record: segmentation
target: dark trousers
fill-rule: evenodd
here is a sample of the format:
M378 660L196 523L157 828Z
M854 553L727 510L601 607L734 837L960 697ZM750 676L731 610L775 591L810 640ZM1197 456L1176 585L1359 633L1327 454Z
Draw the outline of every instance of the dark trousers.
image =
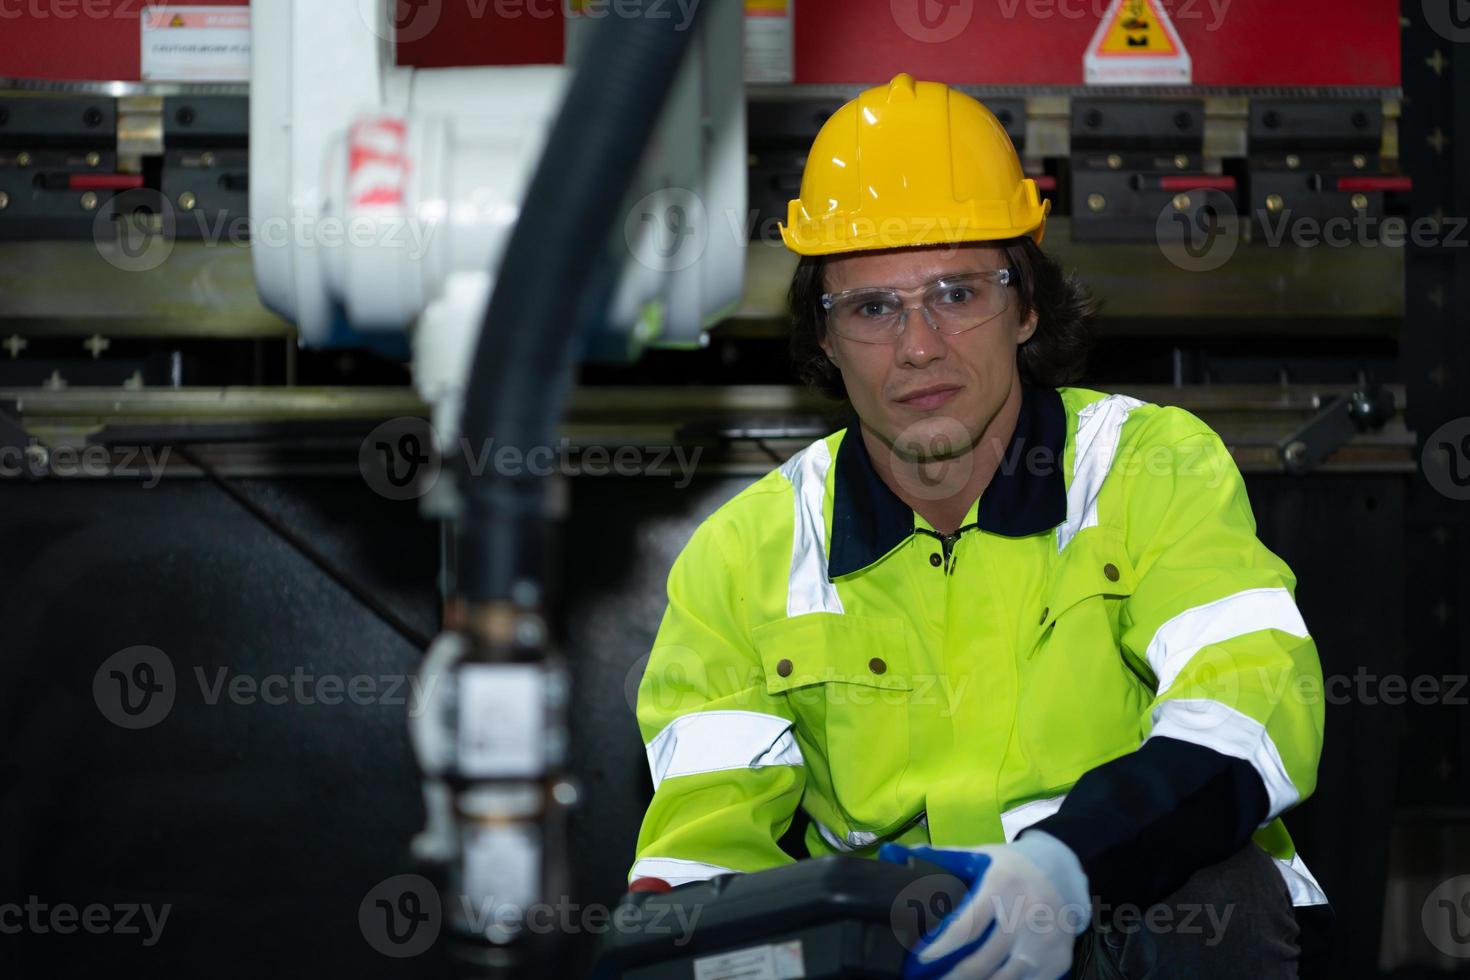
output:
M1077 980L1163 980L1169 978L1280 980L1299 977L1299 958L1304 944L1285 884L1268 854L1252 842L1223 862L1198 870L1181 887L1150 908L1099 909L1092 926L1078 938L1072 976ZM1302 963L1302 975L1309 975L1308 964Z

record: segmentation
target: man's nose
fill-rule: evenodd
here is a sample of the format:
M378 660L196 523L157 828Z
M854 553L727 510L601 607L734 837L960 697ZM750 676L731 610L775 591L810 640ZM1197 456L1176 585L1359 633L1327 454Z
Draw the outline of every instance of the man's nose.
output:
M897 356L900 362L915 365L923 365L943 357L947 350L945 339L928 321L926 313L922 305L905 309L902 314L901 330L897 339Z

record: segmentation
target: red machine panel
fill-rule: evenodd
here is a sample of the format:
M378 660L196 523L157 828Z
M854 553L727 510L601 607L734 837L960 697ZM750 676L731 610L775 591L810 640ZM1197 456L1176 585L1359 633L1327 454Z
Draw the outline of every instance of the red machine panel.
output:
M1083 56L1110 0L795 0L796 78L797 83L875 83L903 71L956 84L1082 86ZM1399 4L1384 0L1160 0L1193 60L1193 82L1201 86L1358 86L1391 88L1399 86Z
M139 0L17 0L0 4L0 77L52 80L97 81L137 81L140 77L140 16L147 4ZM404 64L428 67L463 65L560 63L563 58L562 0L394 0L401 33L399 60ZM182 0L185 5L237 6L241 0Z
M1109 0L789 0L794 22L796 83L876 83L902 70L953 83L1038 86L1077 86L1083 83L1083 54ZM1393 88L1399 85L1399 9L1388 0L1158 0L1167 11L1192 59L1195 85L1247 87L1350 86ZM136 80L139 76L139 17L144 0L26 0L0 9L0 76L60 80ZM563 48L563 0L395 0L402 37L400 61L421 66L560 62ZM694 0L665 0L671 17ZM232 5L239 0L190 0L199 4ZM612 0L582 0L612 8Z

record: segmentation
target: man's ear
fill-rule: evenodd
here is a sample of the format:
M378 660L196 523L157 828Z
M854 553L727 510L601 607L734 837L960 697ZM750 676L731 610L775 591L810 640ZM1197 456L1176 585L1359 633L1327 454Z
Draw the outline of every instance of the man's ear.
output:
M1017 337L1017 346L1023 344L1033 336L1036 330L1038 323L1038 315L1037 311L1033 309L1025 321L1018 326Z
M831 363L836 364L835 351L829 337L824 337L819 341L819 345Z

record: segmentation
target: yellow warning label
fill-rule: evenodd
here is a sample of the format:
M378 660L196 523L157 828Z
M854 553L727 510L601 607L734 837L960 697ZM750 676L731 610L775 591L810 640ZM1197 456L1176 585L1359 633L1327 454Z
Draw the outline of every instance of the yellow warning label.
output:
M168 26L172 28L181 28L186 26L184 18L180 14L175 14L171 20Z
M788 12L788 0L745 0L744 5L746 16L785 16Z
M1095 51L1103 55L1171 56L1178 52L1163 23L1164 14L1157 7L1158 0L1123 0L1108 13L1112 19Z

